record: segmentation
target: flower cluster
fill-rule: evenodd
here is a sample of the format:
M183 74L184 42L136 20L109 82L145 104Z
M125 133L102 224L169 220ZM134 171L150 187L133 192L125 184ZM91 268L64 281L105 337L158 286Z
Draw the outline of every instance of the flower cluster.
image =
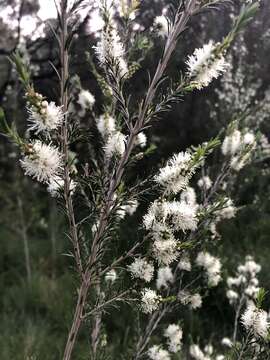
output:
M223 54L218 51L218 44L214 44L211 40L208 44L206 44L201 48L195 50L193 55L189 56L187 62L188 70L187 72L189 77L194 85L194 87L200 90L210 84L212 80L217 78L224 72L225 72L229 65L225 60Z
M122 77L128 72L128 68L127 63L125 59L125 50L115 25L111 22L105 30L104 28L101 35L101 39L94 48L96 53L97 57L102 65L104 65L108 62L115 66L119 72Z
M247 256L244 264L238 266L237 271L234 277L227 277L227 283L228 289L226 294L231 304L235 304L240 301L240 297L246 301L251 300L255 300L259 291L259 282L257 278L257 274L261 271L261 266L255 262L251 256Z
M161 298L155 291L147 288L145 288L141 293L141 307L143 312L147 314L147 313L151 313L157 309L159 305Z
M36 140L31 143L27 145L27 149L23 158L21 161L21 165L24 170L25 174L30 176L40 182L49 183L59 177L60 172L63 166L62 157L60 153L57 148L51 145L45 144L38 140Z
M120 156L124 153L126 145L126 139L125 135L120 132L120 131L116 129L115 119L111 115L105 114L100 116L97 120L97 127L103 139L105 144L104 149L106 157L110 159L113 155Z
M237 171L241 170L246 164L249 160L253 151L256 146L256 141L255 137L253 133L248 131L242 134L238 129L235 129L229 133L224 139L221 150L222 150L223 155L230 157L230 164L231 168Z
M144 280L145 282L149 282L152 280L154 272L154 268L152 264L148 263L145 259L138 258L134 260L134 261L130 266L129 264L128 268L134 278L138 278Z
M43 133L48 136L51 131L55 130L61 126L64 120L64 114L61 107L58 106L53 102L48 103L42 95L38 93L31 89L26 93L27 103L27 107L29 115L28 119L31 125L30 124L29 130L33 130L36 134Z
M193 174L193 170L191 164L192 157L190 153L186 152L181 152L176 154L170 159L165 167L160 169L159 174L155 178L156 182L165 188L166 193L170 193L177 194L187 186L190 178Z
M248 332L251 331L254 336L256 337L260 337L264 339L266 339L268 336L270 328L270 324L268 320L268 316L267 312L261 309L259 309L252 304L250 304L242 315L241 317L241 321L243 325Z
M204 268L206 272L209 286L216 286L221 280L221 263L219 259L211 255L207 252L200 252L197 256L196 260L196 264Z
M167 339L168 348L170 352L175 353L181 350L181 342L183 334L183 332L180 326L175 324L170 324L166 330L165 329L164 335Z

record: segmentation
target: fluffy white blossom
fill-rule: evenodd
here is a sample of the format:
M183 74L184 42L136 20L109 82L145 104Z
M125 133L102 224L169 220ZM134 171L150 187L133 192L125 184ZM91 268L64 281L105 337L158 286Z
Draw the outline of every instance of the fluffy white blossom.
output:
M204 176L200 179L199 179L198 183L197 183L199 187L203 189L208 190L212 187L212 181L209 176Z
M107 138L116 131L115 119L112 117L106 114L104 114L99 117L96 122L97 126L98 129L103 138Z
M45 144L38 140L36 140L28 145L28 152L21 161L21 165L24 170L25 174L30 176L36 179L40 182L48 183L57 177L58 177L62 169L62 157L58 149L54 146Z
M231 348L233 345L232 341L228 338L226 338L226 337L222 339L221 344L224 346Z
M162 37L167 37L168 35L168 21L165 15L159 15L161 16L157 16L154 20L154 25L157 29L158 30L158 34Z
M241 317L241 321L243 325L247 331L251 331L255 337L261 337L265 339L267 338L270 324L268 320L268 315L266 311L257 308L253 305L249 305Z
M170 283L173 283L174 279L174 277L171 268L167 266L168 267L163 267L158 269L157 278L156 283L157 289L163 288L167 288Z
M48 187L48 191L51 195L53 197L59 197L59 191L64 188L64 179L58 176L56 177L55 177L49 182ZM70 193L73 194L76 187L77 184L72 180L70 182Z
M160 347L156 345L155 345L149 349L147 353L148 353L149 358L152 360L170 360L170 356L168 351L163 349Z
M170 352L175 353L181 350L181 342L183 334L183 332L180 326L175 324L170 324L166 330L165 329L164 336L167 338L168 348Z
M200 90L204 87L208 86L214 78L218 78L223 72L225 72L229 65L225 60L223 55L215 53L216 49L216 45L211 41L207 44L206 44L201 48L195 50L193 55L189 56L187 61L188 69L188 75L193 81L196 88Z
M242 141L241 138L241 133L240 131L236 129L231 134L226 136L223 141L221 149L223 154L232 156L233 155L240 149Z
M149 282L152 280L154 272L154 268L152 264L147 262L145 259L140 258L136 258L132 264L128 266L128 268L134 278L138 278L144 280L145 282Z
M156 310L157 310L158 307L161 299L159 295L156 292L156 291L146 288L142 290L141 295L142 295L141 300L141 308L144 313L151 313Z
M179 260L178 265L179 270L190 271L191 271L191 263L189 257L185 256L184 256Z
M135 143L137 144L135 145L142 147L140 148L144 148L146 146L147 142L147 138L144 132L140 132L136 137Z
M192 310L193 308L194 310L201 307L202 305L202 298L200 294L198 293L191 295L189 299L189 303Z
M181 192L180 199L181 201L193 206L197 206L197 202L195 190L191 187L187 186L186 189Z
M60 127L64 120L64 114L62 110L62 107L58 106L53 102L48 103L47 101L42 101L39 108L32 106L28 108L29 116L28 120L32 124L28 129L35 131L37 134L41 132L48 132L56 129Z
M109 136L108 140L105 146L105 151L106 157L111 158L114 154L119 156L123 155L123 154L125 150L126 138L121 132L117 131L110 136Z
M189 179L192 174L191 173L190 165L191 159L191 154L186 152L181 152L176 154L168 161L166 166L160 169L159 174L155 177L155 181L165 188L166 192L170 193L171 192L176 194L182 190L188 185Z
M221 263L219 259L213 256L206 252L200 252L197 257L196 260L196 264L204 268L206 272L208 278L208 282L209 286L215 286L219 283L221 279L221 274L220 276L221 270Z
M79 113L80 116L84 116L86 112L86 109L91 109L95 103L95 98L91 93L90 91L83 89L82 88L78 96L78 101L77 101L81 108L80 112Z
M166 204L168 216L172 217L171 218L171 222L173 227L176 231L182 230L183 231L190 230L194 230L197 228L197 224L198 220L196 216L197 207L195 207L192 205L188 204L184 202L174 201L170 202L167 202Z
M127 73L128 69L126 61L124 57L125 53L124 47L117 31L115 28L111 28L106 31L102 31L101 39L94 48L95 51L100 63L104 65L107 61L116 64L119 69L121 77Z
M168 265L170 264L177 259L178 256L177 245L176 241L172 239L168 239L170 240L158 240L154 241L153 246L153 257L161 264Z
M225 204L224 205L222 209L218 211L218 216L219 220L222 219L229 219L234 218L237 210L235 206L234 207L233 202L230 198L226 198Z
M235 303L241 295L241 298L243 298L243 295L246 295L245 300L247 301L251 299L255 300L260 289L259 282L257 278L257 274L261 271L261 266L255 262L251 256L246 256L245 263L241 264L237 267L237 271L234 277L228 277L227 280L228 291L227 292L227 297L231 303Z

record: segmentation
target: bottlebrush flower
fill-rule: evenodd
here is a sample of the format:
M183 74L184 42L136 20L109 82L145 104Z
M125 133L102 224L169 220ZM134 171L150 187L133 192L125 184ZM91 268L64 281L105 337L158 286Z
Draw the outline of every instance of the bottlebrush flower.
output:
M115 120L114 118L106 114L104 114L99 117L96 122L97 126L98 129L103 138L107 138L113 133L116 131Z
M223 155L233 155L240 149L241 145L241 132L238 130L234 130L231 134L225 137L221 148Z
M36 140L28 145L29 150L27 154L23 158L20 162L23 169L26 175L28 175L41 182L49 183L54 179L58 177L62 169L63 164L62 161L62 157L58 149L54 146L45 144L38 140Z
M256 337L261 337L265 339L267 338L270 324L268 320L268 315L266 311L257 308L253 305L249 305L246 310L241 317L241 321L243 325L247 331L251 331Z
M87 90L81 89L81 90L78 96L78 103L81 107L81 109L79 113L80 116L84 116L86 112L86 109L90 109L94 106L95 102L95 97Z
M215 286L220 282L221 278L220 271L221 273L221 264L219 259L213 256L206 252L200 252L197 257L196 260L196 264L199 266L203 267L206 271L208 279L208 282L209 286Z
M198 345L194 344L190 346L189 352L192 358L194 358L196 360L211 360L208 358L206 358L204 354L201 349L200 349Z
M166 166L160 169L159 174L155 177L155 181L165 188L168 193L172 192L172 193L176 194L185 188L188 184L189 179L190 175L190 168L191 154L186 152L181 152L176 154L168 161Z
M163 267L158 269L157 279L156 283L157 289L163 288L167 288L169 283L173 283L174 279L174 277L171 268L167 266L168 267Z
M177 231L181 230L183 231L190 230L194 230L197 228L197 224L198 220L196 217L196 213L197 207L195 207L184 202L174 201L170 202L166 202L167 212L170 218L171 223L174 230Z
M205 45L201 48L195 50L193 55L189 56L186 63L188 66L188 70L187 72L189 77L192 81L195 87L200 90L204 87L208 86L214 78L218 78L223 72L225 72L229 65L225 60L223 54L217 52L217 46L211 41Z
M174 324L170 324L166 330L165 329L164 335L168 340L167 339L168 344L168 348L170 352L175 353L181 350L181 341L183 336L183 332L179 325Z
M177 243L174 239L171 239L167 240L158 240L154 241L153 246L153 257L157 260L159 264L169 265L171 263L176 260L179 254L177 250Z
M129 264L128 269L131 273L134 278L138 278L144 280L145 282L149 282L152 280L154 272L154 268L152 264L147 262L145 259L138 258L134 260L134 261L130 266Z
M122 43L119 35L116 29L112 27L102 32L101 39L94 48L96 54L100 62L103 66L107 61L115 63L118 66L121 76L123 76L127 73L128 69L127 64L124 58L125 52L124 47Z
M142 296L141 301L141 308L144 313L151 313L157 309L159 305L161 298L155 291L147 288L145 288L141 293Z
M53 102L48 103L47 101L43 101L37 106L31 105L28 109L29 116L28 120L31 125L28 130L34 130L37 134L41 132L48 132L56 129L60 127L64 120L64 114L61 107L58 106Z
M191 309L196 309L201 307L202 305L202 298L200 294L198 293L195 294L190 296L189 301L189 302Z
M110 158L114 155L118 155L119 156L123 155L123 154L125 150L126 138L121 132L117 131L110 136L109 136L108 140L105 146L105 151L106 157Z

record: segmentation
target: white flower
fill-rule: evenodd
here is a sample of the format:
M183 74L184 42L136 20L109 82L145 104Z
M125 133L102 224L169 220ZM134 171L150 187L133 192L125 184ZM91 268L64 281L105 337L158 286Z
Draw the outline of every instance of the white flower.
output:
M200 179L199 179L198 183L197 183L199 187L203 189L208 190L212 187L212 181L209 176L204 176Z
M168 351L165 350L156 345L155 345L149 349L147 353L148 353L149 358L152 360L170 360L170 356L168 352Z
M107 138L108 137L113 133L115 132L116 128L115 123L115 119L112 117L106 114L102 115L97 119L97 127L99 131L103 138Z
M168 161L166 166L160 169L159 174L155 176L155 181L165 188L168 193L172 192L172 193L176 194L187 186L191 175L190 163L191 159L191 154L187 153L179 152L181 153L175 155Z
M216 360L225 360L225 356L223 355L217 355L215 359Z
M231 340L230 339L225 337L225 338L222 339L221 344L227 347L231 348L233 344Z
M107 61L117 63L121 76L123 76L127 73L128 69L127 64L124 58L125 52L124 47L117 31L115 28L111 28L106 31L102 31L101 39L94 48L95 51L100 63L104 65Z
M232 290L228 290L226 293L226 295L230 302L231 303L235 302L239 297L238 293L236 291Z
M82 108L79 114L80 116L84 116L87 108L92 108L95 102L95 97L87 90L81 89L81 90L78 97L78 103L81 107Z
M197 206L196 194L194 189L191 187L186 187L186 188L181 194L180 199L182 202L186 202L186 203L195 207L196 206Z
M126 146L125 147L126 142L126 138L121 132L117 131L114 133L109 137L107 142L105 146L105 151L106 157L111 158L113 154L120 156L124 153Z
M57 176L50 181L48 185L48 191L51 195L53 197L59 197L59 191L64 188L64 179L58 176ZM69 189L71 194L73 194L77 184L72 180L71 179Z
M196 309L201 307L202 305L202 298L200 294L198 293L195 294L190 296L189 301L189 302L191 309Z
M191 271L191 264L190 259L186 256L184 257L183 257L179 260L178 264L178 268L181 270L187 271Z
M191 356L192 357L196 360L206 360L206 358L204 354L201 349L200 349L198 345L194 344L190 346L189 352Z
M192 230L196 230L197 226L198 219L196 217L196 212L197 208L192 205L188 204L184 202L172 201L174 202L170 202L166 203L168 215L172 217L171 218L172 225L176 231L183 230L181 231Z
M29 116L29 121L31 125L29 129L34 131L37 133L55 130L61 126L64 120L64 114L62 110L62 107L56 106L54 102L49 103L46 101L42 101L41 105L41 109L39 111L36 107L32 106L28 108Z
M174 353L178 352L181 348L181 342L183 334L183 332L179 325L174 324L170 324L166 330L165 329L164 335L167 339L169 351L173 353Z
M221 278L220 271L221 273L221 264L219 259L214 257L208 253L206 252L200 252L197 257L196 260L196 264L199 266L203 267L206 271L208 279L208 282L209 286L215 286L220 282Z
M253 133L249 132L248 132L244 135L243 139L243 143L247 145L250 145L255 143L255 137Z
M154 241L153 246L153 255L156 260L161 264L168 265L170 264L177 259L178 255L179 255L177 251L177 244L175 240L171 239L167 240L158 240Z
M216 46L211 40L208 44L206 44L201 48L195 50L193 55L189 56L187 61L188 69L188 76L192 79L194 83L196 88L200 90L204 87L208 86L213 79L218 77L228 68L229 64L225 60L223 54L215 54Z
M167 288L169 283L173 283L174 279L174 277L171 268L167 266L168 267L163 267L158 269L157 279L156 283L157 287L157 289L163 288Z
M117 274L115 270L113 268L111 271L110 269L107 273L106 271L105 277L105 281L110 282L114 283L113 282L117 279Z
M166 17L167 16L161 15L159 16L157 16L154 20L154 25L157 29L158 30L158 34L162 37L167 37L168 35L168 21Z
M140 132L136 137L135 143L137 144L135 145L142 147L140 148L144 148L145 147L147 142L147 138L145 134L142 132Z
M138 278L144 280L145 282L149 282L152 280L154 272L154 268L152 264L148 263L145 259L137 258L136 258L132 264L128 266L128 268L134 278Z
M160 297L155 291L147 288L146 288L140 293L142 294L141 303L141 307L143 312L147 314L147 313L151 313L156 310L157 310L161 298Z
M229 219L234 218L237 210L233 204L233 201L231 199L227 198L223 208L219 211L218 212L218 217L221 219Z
M268 321L268 315L266 311L257 308L253 305L249 305L244 313L241 317L241 321L247 331L252 331L253 335L257 337L261 337L265 339L267 338L270 324Z
M25 155L21 161L21 165L24 170L25 174L30 176L36 179L40 182L45 182L49 183L51 181L59 175L61 171L63 163L62 162L62 157L58 149L54 146L45 144L38 140L28 145L29 149L29 154Z
M222 144L221 150L222 150L223 155L228 155L232 156L233 155L240 149L241 145L241 132L238 130L234 130L230 135L226 136Z

